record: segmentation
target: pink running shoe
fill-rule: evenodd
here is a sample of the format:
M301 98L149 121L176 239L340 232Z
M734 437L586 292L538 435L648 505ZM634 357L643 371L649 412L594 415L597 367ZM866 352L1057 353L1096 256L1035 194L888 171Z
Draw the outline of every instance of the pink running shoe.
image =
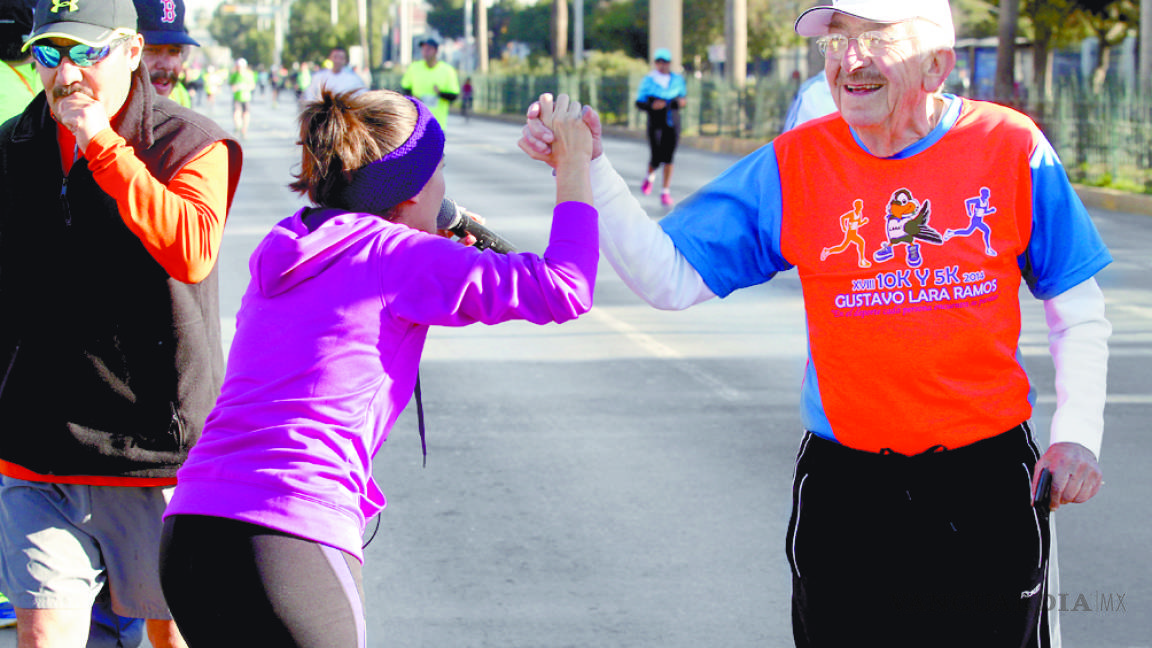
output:
M652 188L652 183L649 179L645 179L642 184L641 190L642 194L647 195L651 194Z
M675 203L675 202L670 193L665 192L661 194L661 204L667 207L672 207Z

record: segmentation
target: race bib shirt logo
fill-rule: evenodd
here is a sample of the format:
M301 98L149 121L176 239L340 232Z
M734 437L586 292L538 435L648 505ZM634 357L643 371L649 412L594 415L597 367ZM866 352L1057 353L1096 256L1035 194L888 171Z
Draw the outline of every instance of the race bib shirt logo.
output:
M894 192L888 203L888 211L885 220L887 239L875 254L874 259L879 262L885 262L893 259L895 254L893 246L900 245L907 246L906 257L907 264L914 268L920 267L923 262L920 250L920 241L936 244L941 244L942 237L929 225L931 206L929 201L918 202L907 188L901 188Z

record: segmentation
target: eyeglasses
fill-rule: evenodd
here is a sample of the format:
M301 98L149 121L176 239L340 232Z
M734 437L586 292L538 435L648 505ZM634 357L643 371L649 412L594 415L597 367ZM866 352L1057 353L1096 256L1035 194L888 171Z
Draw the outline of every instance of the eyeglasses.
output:
M915 37L892 38L881 32L875 31L863 32L855 37L848 37L841 34L831 34L823 36L817 39L817 43L822 54L827 58L839 59L843 57L848 48L849 41L855 40L862 55L869 56L882 54L894 44L901 41L910 40Z
M118 46L128 40L127 36L113 40L101 47L94 47L83 44L78 44L71 46L59 46L46 43L33 45L31 48L33 56L38 63L47 68L55 68L60 65L65 54L77 67L89 67L104 59Z

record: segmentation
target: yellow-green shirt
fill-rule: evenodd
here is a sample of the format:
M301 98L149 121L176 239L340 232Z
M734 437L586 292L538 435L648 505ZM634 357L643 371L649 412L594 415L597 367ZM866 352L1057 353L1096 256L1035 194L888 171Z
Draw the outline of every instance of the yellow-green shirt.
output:
M183 83L178 83L173 86L168 98L182 106L187 108L191 108L191 99L187 89Z
M42 85L39 76L36 72L32 63L25 63L11 64L4 62L0 62L0 123L22 112L30 101L41 91Z
M401 85L404 90L424 103L444 128L448 114L450 102L439 95L438 92L459 95L460 88L455 68L443 61L439 61L430 69L423 59L410 64L402 79Z

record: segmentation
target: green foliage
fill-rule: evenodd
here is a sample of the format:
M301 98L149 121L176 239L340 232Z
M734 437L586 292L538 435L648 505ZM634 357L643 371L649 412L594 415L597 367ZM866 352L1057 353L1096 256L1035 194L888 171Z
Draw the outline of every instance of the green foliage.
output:
M338 20L336 25L331 25L330 14L330 0L294 0L289 18L283 58L286 65L296 62L320 62L326 59L331 49L336 46L348 47L359 43L359 32L357 15L356 0L338 0Z
M244 16L224 13L222 5L217 8L209 27L209 32L215 41L230 48L232 58L244 58L254 67L260 64L272 64L272 46L271 37L261 38L263 32L257 31L257 16ZM262 51L262 45L266 46L266 52Z
M748 0L748 55L751 60L772 58L776 49L790 45L800 45L806 40L795 34L793 26L798 14L794 2L781 2L777 0Z
M519 58L505 56L497 60L490 61L490 74L497 75L514 76L518 75L541 76L551 76L553 72L553 65L549 56L542 51L534 51L532 55L523 60Z
M708 47L722 41L724 33L725 0L688 0L683 3L683 12L682 63L688 63L698 58L702 61L708 61ZM749 33L751 36L752 30L750 25Z
M586 8L591 10L591 16L585 20L587 48L591 50L619 51L629 56L644 60L648 57L649 23L649 7L648 0L623 1L617 0L608 0L598 3L586 2Z
M464 29L463 0L433 0L429 2L432 8L427 13L427 23L445 38L459 38L464 36Z
M499 0L499 2L490 4L488 10L488 26L491 39L489 46L490 55L494 58L499 58L501 53L509 42L521 39L519 35L511 29L511 23L513 19L522 9L516 0Z
M337 10L338 20L336 26L331 23L331 0L293 0L287 22L282 60L285 65L304 61L319 62L326 58L332 47L339 45L347 48L360 43L357 0L338 0ZM263 64L270 66L273 62L275 43L270 17L258 18L253 15L239 15L225 11L225 3L216 8L208 27L210 33L218 44L231 49L233 58L244 57L253 65ZM368 0L369 26L374 24L378 27L367 36L375 63L379 62L380 39L379 24L385 20L392 0ZM236 5L243 6L256 5L255 0L242 0Z
M589 52L580 69L581 72L603 76L627 76L635 74L645 74L648 70L648 65L644 59L636 58L623 51L607 52L593 51Z
M534 53L538 52L551 53L551 35L550 31L551 9L551 2L543 0L532 6L523 7L511 16L508 25L508 32L512 35L511 40L523 42L530 46Z
M951 0L950 4L953 10L956 30L958 38L983 38L998 35L998 2L990 2L986 0Z

